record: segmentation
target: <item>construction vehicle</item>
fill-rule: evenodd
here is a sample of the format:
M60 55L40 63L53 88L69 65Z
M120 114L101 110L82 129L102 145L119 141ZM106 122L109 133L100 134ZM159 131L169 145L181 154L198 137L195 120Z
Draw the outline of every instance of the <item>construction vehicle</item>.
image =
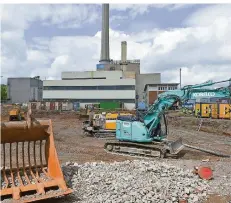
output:
M109 140L105 143L104 148L107 152L112 153L131 155L141 156L158 157L177 156L180 151L186 147L195 149L206 152L216 154L220 154L209 150L202 149L192 146L183 144L182 137L175 141L169 141L167 135L168 135L167 124L165 115L165 111L177 102L184 102L195 97L195 95L199 94L204 95L214 94L220 97L230 97L231 95L229 89L227 88L208 89L204 87L227 81L223 81L217 82L208 81L201 84L194 85L190 85L186 86L179 90L175 90L167 91L159 95L157 100L154 103L148 110L146 114L143 118L139 119L135 117L118 117L116 124L116 135L115 139Z
M14 200L11 202L31 202L54 197L58 197L72 193L72 190L67 187L64 178L57 155L55 146L51 120L36 120L31 115L31 104L29 104L28 109L27 116L25 121L3 122L1 124L1 156L2 160L1 165L1 191L0 189L1 200Z
M25 112L23 112L19 106L14 106L14 108L9 111L9 121L18 121L25 120Z
M114 136L115 136L116 128L116 120L118 116L119 115L124 116L128 116L132 114L122 113L110 113L102 112L102 114L96 114L92 111L89 115L89 120L83 122L82 127L84 134L93 136L99 138Z

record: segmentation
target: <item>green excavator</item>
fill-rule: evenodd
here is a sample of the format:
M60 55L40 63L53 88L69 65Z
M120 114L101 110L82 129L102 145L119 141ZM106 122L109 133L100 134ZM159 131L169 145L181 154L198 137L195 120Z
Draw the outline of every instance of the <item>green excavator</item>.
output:
M227 80L216 82L210 81L200 84L192 85L188 85L178 90L167 91L159 95L157 100L154 103L148 110L144 117L138 119L134 116L126 117L121 116L117 118L116 125L116 135L115 139L109 140L105 143L104 148L107 152L120 154L141 156L158 157L174 156L178 154L182 149L186 147L191 148L202 151L221 156L231 156L229 155L223 155L219 153L209 150L199 148L191 145L183 144L182 138L175 141L169 141L167 135L168 135L167 124L165 115L165 111L169 109L173 105L177 102L186 102L187 100L196 98L199 95L203 97L207 97L213 95L213 97L226 98L230 98L231 96L230 90L227 88L219 88L213 89L208 87L219 83L231 81Z

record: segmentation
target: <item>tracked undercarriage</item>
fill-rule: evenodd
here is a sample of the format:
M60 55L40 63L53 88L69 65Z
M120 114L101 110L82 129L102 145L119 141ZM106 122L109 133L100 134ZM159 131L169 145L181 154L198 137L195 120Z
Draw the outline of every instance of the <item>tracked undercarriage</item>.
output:
M176 141L156 142L152 142L152 144L148 143L146 144L127 142L118 141L113 138L111 139L106 139L109 140L105 143L104 148L104 150L109 153L128 156L142 157L142 158L146 157L147 158L177 158L179 154L179 152L183 150L185 148L189 148L203 152L217 156L222 157L231 158L231 155L224 154L220 152L215 151L194 146L182 143L182 139L181 138Z
M93 127L88 127L88 129L83 129L83 133L84 135L93 137L98 138L109 138L113 137L114 138L116 134L116 132L112 130L96 129L91 128ZM89 129L90 128L92 129Z
M167 141L169 142L154 142L145 144L143 143L139 143L125 142L113 140L106 142L103 149L109 153L125 155L130 155L144 157L167 158L165 157L176 157L179 152L185 147L182 143L182 139L178 139L180 140L178 140L174 142Z

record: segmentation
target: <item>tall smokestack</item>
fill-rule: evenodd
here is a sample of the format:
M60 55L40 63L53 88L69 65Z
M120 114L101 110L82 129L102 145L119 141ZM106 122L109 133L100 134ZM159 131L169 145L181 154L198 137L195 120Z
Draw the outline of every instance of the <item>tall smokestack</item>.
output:
M121 67L122 71L126 71L127 67L127 42L126 41L122 41L121 44Z
M101 52L100 61L98 62L105 64L110 63L109 43L109 4L103 4L102 7L102 24L101 41Z
M123 63L127 61L127 42L126 41L122 41L121 44L121 62Z

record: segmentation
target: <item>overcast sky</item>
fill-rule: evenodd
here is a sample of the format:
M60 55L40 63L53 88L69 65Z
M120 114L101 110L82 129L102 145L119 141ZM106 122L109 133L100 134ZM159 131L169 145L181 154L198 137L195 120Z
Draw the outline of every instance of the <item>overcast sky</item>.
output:
M162 74L162 82L179 82L179 69L182 68L182 84L193 84L203 82L207 80L222 80L231 78L231 4L217 5L175 4L176 5L164 4L134 5L112 4L110 8L110 57L115 60L120 59L121 41L127 41L128 47L128 59L141 59L141 73L157 72ZM100 56L101 20L101 5L88 4L40 5L5 5L1 11L1 68L2 82L5 83L7 77L35 76L40 75L42 79L61 79L61 71L78 71L95 70Z

